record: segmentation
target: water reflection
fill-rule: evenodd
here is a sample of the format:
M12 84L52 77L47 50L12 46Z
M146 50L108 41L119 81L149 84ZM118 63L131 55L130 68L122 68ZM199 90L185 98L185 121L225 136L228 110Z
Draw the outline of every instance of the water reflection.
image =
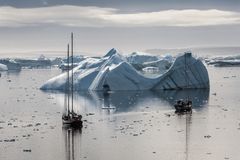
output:
M192 121L192 114L187 114L186 117L186 145L185 143L186 147L186 158L184 159L188 160L189 158L189 146L190 136L190 132Z
M134 110L143 104L149 107L150 108L153 106L157 107L160 109L171 109L175 108L173 106L176 100L190 98L193 102L193 108L196 109L200 109L204 106L205 106L208 101L209 95L209 90L201 89L197 89L199 90L188 90L182 91L184 90L158 91L123 91L113 92L108 95L106 95L101 92L90 92L90 95L95 98L91 98L97 101L103 101L104 108L112 108L110 109L116 108L115 111L118 112L128 112Z
M15 70L1 71L0 69L0 75L3 76L8 75L9 76L10 75L19 76L19 75L21 72L21 70Z
M168 101L172 106L174 105L176 100L180 99L184 99L188 98L188 99L192 100L193 104L193 108L196 109L200 109L205 106L208 102L209 96L209 89L190 89L186 90L175 90L159 91L155 91L158 96L159 94L159 98Z
M81 129L71 128L73 127L64 126L63 128L63 132L65 139L65 143L64 147L65 145L66 160L72 160L79 159L81 156L80 146L81 142Z
M5 73L7 73L7 75L13 75L18 76L20 74L21 70L9 70Z
M184 134L182 141L186 143L184 144L183 142L184 151L185 155L184 159L186 160L190 159L189 156L191 151L189 150L191 149L190 145L191 139L190 140L191 136L191 132L192 120L192 114L190 113L186 114L182 114L181 116L181 114L177 116L179 122L181 122L182 126L186 126L182 128L186 128L184 129L184 133L182 134Z
M91 112L108 114L115 113L127 112L136 111L140 111L144 109L144 108L148 108L154 110L169 110L174 109L174 104L176 100L180 99L184 99L188 98L192 100L193 104L193 109L198 110L202 109L208 102L209 96L209 90L203 89L193 90L182 90L160 91L117 91L106 94L102 92L87 91L75 92L73 98L74 96L74 110L78 113L84 113ZM60 103L63 106L66 106L66 93L54 92ZM65 105L64 104L65 101Z

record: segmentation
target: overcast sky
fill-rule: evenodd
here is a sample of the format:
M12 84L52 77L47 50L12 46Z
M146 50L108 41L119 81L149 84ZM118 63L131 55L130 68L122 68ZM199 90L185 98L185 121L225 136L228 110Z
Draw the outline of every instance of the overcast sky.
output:
M240 0L234 0L202 0L140 0L64 0L0 0L0 54L5 55L8 53L40 51L64 51L68 42L70 33L73 31L75 36L75 50L79 52L90 53L103 54L113 47L125 52L140 51L153 48L176 48L210 46L240 46Z

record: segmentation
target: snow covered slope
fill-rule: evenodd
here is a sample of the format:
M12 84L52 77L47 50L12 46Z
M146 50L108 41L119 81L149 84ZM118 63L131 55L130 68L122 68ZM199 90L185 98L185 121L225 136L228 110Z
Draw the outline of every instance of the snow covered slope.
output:
M128 63L125 57L120 54L114 49L112 49L103 57L99 59L93 58L88 58L79 63L79 65L73 69L74 77L74 90L103 90L103 86L109 85L110 90L148 90L171 89L194 88L209 88L209 80L207 71L205 67L200 60L195 59L191 55L191 53L187 53L177 58L172 66L164 74L160 75L156 78L148 78L138 72L132 65ZM40 89L47 90L64 90L66 87L67 73L64 73L47 81Z

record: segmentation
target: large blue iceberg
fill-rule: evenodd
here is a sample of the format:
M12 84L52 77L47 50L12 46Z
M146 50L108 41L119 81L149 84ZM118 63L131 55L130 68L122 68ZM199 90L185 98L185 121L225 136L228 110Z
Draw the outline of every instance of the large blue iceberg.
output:
M198 59L194 58L191 53L185 53L177 57L171 66L164 73L159 75L160 76L150 78L145 76L135 69L128 61L126 57L118 53L118 51L112 48L106 55L101 58L88 58L80 62L78 66L69 72L73 72L73 76L74 81L73 85L75 90L94 90L99 91L104 90L104 86L109 85L110 90L114 91L121 90L171 90L184 89L188 88L192 89L209 88L209 79L207 70L203 63ZM67 73L64 73L47 81L41 88L43 90L65 90L67 82Z

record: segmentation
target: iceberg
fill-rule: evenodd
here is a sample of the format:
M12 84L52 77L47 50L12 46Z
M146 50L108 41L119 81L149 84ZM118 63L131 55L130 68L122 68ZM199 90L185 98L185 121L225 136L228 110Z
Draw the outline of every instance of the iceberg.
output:
M51 60L47 59L43 59L39 58L40 59L15 59L15 61L19 64L20 64L21 67L28 68L46 68L51 67Z
M207 63L209 65L214 65L216 67L225 67L236 66L240 66L240 60L212 60Z
M19 64L22 68L50 68L51 66L51 60L47 58L42 54L37 58L18 58L14 59L15 62Z
M63 62L62 58L58 57L56 57L56 58L51 60L51 65L54 66L60 66Z
M127 61L131 64L142 64L148 62L156 61L160 59L160 57L145 53L139 52L133 52L133 53L129 55L126 57Z
M6 65L0 63L0 71L7 71L8 69Z
M16 60L10 59L0 59L0 63L6 65L9 71L10 70L14 70L18 71L22 69L21 68L20 64L15 61Z
M68 62L68 58L62 59L61 63L58 65L59 68L63 70L63 71L68 70L71 68L72 68L72 63L74 68L78 66L80 62L86 59L86 57L84 56L70 56L69 59L69 63L71 64L66 63ZM72 62L73 59L73 64Z
M208 65L212 65L216 67L227 67L236 66L240 66L240 55L229 55L231 56L227 55L229 56L220 56L208 58L205 59L205 61Z
M112 48L106 55L101 58L87 58L79 63L79 65L69 72L73 73L73 77L74 81L73 85L75 90L91 90L102 91L104 90L104 86L108 86L110 90L114 91L121 90L162 90L183 89L187 88L191 89L202 88L209 88L209 79L207 70L203 64L200 60L193 57L191 53L186 53L176 58L174 62L167 71L160 75L154 78L150 78L145 76L136 70L127 60L127 59L116 50ZM65 90L67 82L67 73L64 73L51 79L41 86L41 90Z

